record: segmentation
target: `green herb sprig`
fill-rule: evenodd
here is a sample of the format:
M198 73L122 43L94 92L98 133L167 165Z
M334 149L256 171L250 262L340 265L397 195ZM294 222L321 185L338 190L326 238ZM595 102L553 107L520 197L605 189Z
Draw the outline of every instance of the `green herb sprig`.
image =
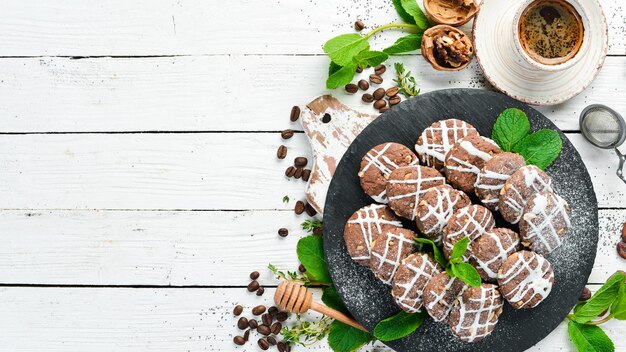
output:
M450 277L456 277L463 281L468 285L477 287L481 285L482 281L476 269L470 264L463 262L463 256L468 249L469 241L469 237L465 237L455 244L450 255L449 261L447 261L439 248L432 240L424 238L415 238L415 241L423 245L427 245L432 248L434 259L440 266L444 268Z
M417 86L416 79L412 76L410 71L406 71L402 63L394 63L394 67L398 78L393 80L399 88L398 92L408 98L414 97L420 94L420 90Z
M316 229L320 229L322 228L322 224L323 223L318 220L312 219L314 220L305 220L301 225L302 229L306 231L309 234L313 233Z

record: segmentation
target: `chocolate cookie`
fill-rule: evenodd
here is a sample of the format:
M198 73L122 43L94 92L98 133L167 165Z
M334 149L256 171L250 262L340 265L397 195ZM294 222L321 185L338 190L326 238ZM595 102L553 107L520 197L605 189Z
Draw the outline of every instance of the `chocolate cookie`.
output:
M386 284L390 285L403 259L409 255L414 251L414 239L417 235L409 230L401 228L393 228L385 231L373 240L371 249L370 267L374 274L378 278Z
M422 253L414 253L403 259L392 282L392 294L396 303L400 308L409 313L413 313L420 312L422 305L422 296L426 285L433 276L439 273L442 269L428 254Z
M509 303L516 309L534 308L550 294L554 280L554 274L550 264L544 257L539 254L529 251L521 251L511 255L504 263L501 267L498 274L498 281L502 294Z
M344 239L349 254L353 260L362 265L369 266L371 250L371 242L384 231L396 227L402 227L402 224L392 211L386 205L372 204L356 211L348 220L344 229Z
M441 272L433 277L425 286L423 296L423 305L434 321L441 322L448 318L454 302L457 298L459 294L466 286L464 282L457 278L452 278L445 272Z
M484 166L485 162L489 161L494 155L500 153L500 149L497 144L488 138L476 135L472 135L459 140L450 150L446 156L445 161L445 173L449 183L467 193L472 193L479 173Z
M445 184L445 179L440 172L432 168L419 165L412 165L399 168L392 171L388 179L386 190L389 207L398 215L411 220L415 220L415 213L421 197L429 188L436 186Z
M492 210L498 210L500 191L504 186L505 183L514 172L525 165L525 160L521 155L507 152L503 152L494 156L491 160L487 161L479 173L474 187L476 194L484 206Z
M470 262L477 270L483 280L489 282L497 282L498 271L502 265L510 255L518 250L520 246L520 239L518 234L511 230L506 228L495 228L484 233L471 243L470 248Z
M360 170L358 174L362 188L375 201L381 203L387 203L386 190L386 186L387 180L392 171L400 167L410 165L417 164L418 160L414 153L408 148L403 145L396 143L384 143L373 148L362 158Z
M491 230L495 225L495 221L489 209L479 205L470 205L456 211L452 216L446 225L443 230L443 245L444 255L449 258L454 245L465 237L469 238L470 245L474 240L487 231ZM470 258L467 251L464 257L466 259Z
M562 240L567 233L571 225L569 217L570 209L568 203L561 197L551 192L544 192L536 194L529 199L524 209L524 214L519 226L523 245L540 254L544 255L548 254L561 245Z
M467 286L454 303L449 319L449 325L453 334L463 341L468 342L478 342L490 334L495 328L502 310L503 304L502 297L495 284L483 284L478 287Z
M521 168L514 172L506 182L500 192L499 203L499 210L503 218L507 221L513 224L518 223L523 213L523 210L530 197L537 193L547 191L552 191L551 183L551 179L545 172L533 165L529 165Z
M439 170L443 169L446 154L458 140L471 135L478 135L477 131L470 123L456 119L449 119L436 122L424 130L416 142L415 149L422 163L428 166L433 167Z
M441 185L428 189L421 197L416 210L416 223L419 230L428 238L441 245L443 229L455 211L467 206L471 203L469 197L463 192L455 189L448 185Z

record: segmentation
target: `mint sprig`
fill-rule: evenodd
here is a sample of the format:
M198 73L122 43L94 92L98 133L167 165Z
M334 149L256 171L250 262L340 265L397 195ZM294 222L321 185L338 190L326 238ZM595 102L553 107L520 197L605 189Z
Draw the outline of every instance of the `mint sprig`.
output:
M611 352L615 350L613 342L604 332L600 327L591 325L580 324L574 321L569 321L568 326L568 334L576 349L581 352Z
M372 336L368 333L343 323L339 321L335 320L330 325L328 336L328 343L334 352L351 352L360 348L373 340Z
M390 341L399 339L407 336L419 328L427 316L426 312L415 313L411 314L401 310L400 312L379 322L374 329L374 337L382 341Z
M476 269L470 264L463 262L463 256L468 249L469 241L469 237L465 237L456 243L455 244L451 253L448 265L445 269L449 276L458 278L467 284L471 286L477 287L481 285L482 281L480 276Z
M297 255L299 260L306 269L306 274L313 280L323 283L332 283L323 250L323 239L319 236L314 236L307 236L300 239L297 244Z
M436 262L443 268L447 267L447 262L444 255L443 254L436 244L431 240L426 238L415 238L414 240L418 243L429 246L432 250L433 252L433 256Z

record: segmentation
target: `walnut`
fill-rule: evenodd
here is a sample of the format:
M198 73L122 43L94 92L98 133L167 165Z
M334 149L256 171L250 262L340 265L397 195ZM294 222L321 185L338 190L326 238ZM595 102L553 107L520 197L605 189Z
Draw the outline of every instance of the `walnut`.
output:
M444 24L452 26L460 26L466 23L476 15L479 10L479 6L475 0L424 0L424 7L426 14L432 22L439 24Z
M453 27L446 25L439 25L429 29L424 32L422 42L422 54L431 64L435 69L442 71L454 71L462 69L468 66L473 56L474 52L473 46L468 36L463 32Z

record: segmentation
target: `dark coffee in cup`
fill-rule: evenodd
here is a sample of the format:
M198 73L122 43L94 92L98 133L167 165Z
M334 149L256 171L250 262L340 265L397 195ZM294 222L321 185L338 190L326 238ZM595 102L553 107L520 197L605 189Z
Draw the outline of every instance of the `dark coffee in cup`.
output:
M564 0L537 0L528 5L519 18L518 29L519 40L523 49L531 59L545 65L558 65L566 62L574 57L579 51L583 41L584 31L583 22L580 15L572 5Z

